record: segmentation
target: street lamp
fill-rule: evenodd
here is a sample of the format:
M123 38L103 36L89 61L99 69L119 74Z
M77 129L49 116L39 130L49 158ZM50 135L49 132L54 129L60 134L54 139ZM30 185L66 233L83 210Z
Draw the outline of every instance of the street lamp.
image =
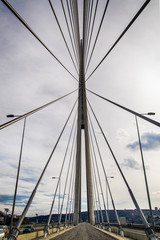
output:
M44 239L46 237L48 233L49 227L51 220L52 216L52 212L55 201L56 196L57 194L58 186L59 184L59 197L60 195L60 177L57 177L53 176L52 179L58 179L58 180L55 193L53 199L52 203L49 217L47 223L48 224L44 226ZM59 207L60 205L60 197L59 199ZM58 210L58 215L59 213L59 208ZM53 224L54 226L54 221Z
M7 214L10 210L8 208L4 208L5 212L6 212L5 217L5 225L6 223Z
M144 175L146 188L148 201L150 212L152 224L153 230L154 228L154 221L152 209L151 203L149 190L147 178L146 171L145 167L143 154L141 141L140 136L140 134L139 129L137 116L135 115L136 124L138 137L139 142L139 146L141 155L142 163ZM150 112L141 114L142 115L155 115L155 113L153 112Z
M115 214L118 225L118 231L121 237L124 237L124 233L119 219L117 211L115 207L115 206L112 194L111 189L109 185L108 178L115 178L113 176L109 177L106 176L106 192L107 190L107 186L108 188L111 200ZM107 199L108 197L108 192L107 194ZM108 205L108 210L109 208L109 203Z
M36 214L36 224L38 224L38 214L36 212L35 216Z
M23 147L24 137L26 122L26 118L25 116L24 121L22 136L21 145L19 158L19 162L17 171L17 175L15 189L13 202L12 211L10 226L10 233L13 225L14 212L16 199L17 193L17 189L18 185L19 177L21 162L22 153ZM11 118L16 117L20 117L20 115L16 115L10 114L5 117Z

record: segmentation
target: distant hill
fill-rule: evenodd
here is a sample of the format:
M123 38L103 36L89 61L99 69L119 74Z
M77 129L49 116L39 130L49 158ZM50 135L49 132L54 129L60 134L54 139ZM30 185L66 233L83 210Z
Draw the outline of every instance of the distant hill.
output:
M126 221L126 223L137 224L142 224L141 218L140 217L137 212L137 210L117 210L118 215L120 218L125 217ZM41 215L36 217L28 217L28 219L32 222L36 222L44 224L47 223L47 222L49 215ZM115 215L114 210L109 210L109 215L110 223L116 223L116 219ZM153 211L155 222L158 223L160 222L160 210L155 210ZM82 222L84 222L88 221L88 213L86 212L82 212L81 215ZM58 221L58 214L53 214L51 218L51 224L53 223L57 223ZM143 212L148 221L149 223L150 221L149 210L145 209L144 208ZM106 215L104 209L102 212L103 214L104 222L106 222ZM62 214L62 221L60 222L64 222L65 220L66 215L64 214ZM99 215L101 220L101 215L99 210Z

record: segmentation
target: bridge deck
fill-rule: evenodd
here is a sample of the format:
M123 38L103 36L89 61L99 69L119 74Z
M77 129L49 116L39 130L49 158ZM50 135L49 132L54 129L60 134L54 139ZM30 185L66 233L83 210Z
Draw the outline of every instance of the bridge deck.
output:
M111 239L111 237L108 237L106 233L95 228L89 224L83 223L81 224L66 232L65 232L62 234L55 237L49 238L51 240L72 240L104 240ZM116 239L122 239L124 240L124 238L119 237ZM113 237L112 239L114 239Z
M51 239L58 240L64 239L67 240L98 240L96 239L106 240L106 234L102 232L101 232L94 228L90 225L85 223L83 223L74 228L69 231L65 232L65 233L54 238Z

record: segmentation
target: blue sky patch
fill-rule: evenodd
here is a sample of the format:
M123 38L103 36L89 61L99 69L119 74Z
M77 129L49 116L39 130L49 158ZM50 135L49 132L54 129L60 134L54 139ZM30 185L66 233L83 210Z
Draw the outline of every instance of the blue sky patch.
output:
M142 148L145 150L152 150L160 148L160 134L152 133L146 133L142 135L141 140ZM139 148L139 143L140 142L136 141L132 143L127 145L127 149L128 148L132 150L138 150Z

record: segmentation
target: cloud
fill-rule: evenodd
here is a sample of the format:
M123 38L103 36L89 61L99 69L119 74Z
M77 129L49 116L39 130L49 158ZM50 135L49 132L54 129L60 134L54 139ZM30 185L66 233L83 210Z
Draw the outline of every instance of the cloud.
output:
M120 141L122 141L122 139L127 139L129 136L128 132L124 129L120 128L117 130L117 134L116 139Z
M160 191L155 191L157 192L154 192L151 194L155 195L159 195L160 197Z
M152 133L146 133L142 135L141 140L142 148L145 150L152 150L160 148L160 134ZM138 150L139 146L139 142L137 141L133 142L132 144L128 144L127 147L128 148L132 150Z
M100 130L98 129L96 129L95 132L97 135L101 135L102 134Z
M132 158L127 158L129 159L125 159L123 163L122 162L121 166L126 168L129 169L129 168L137 170L141 169L140 165Z
M125 129L120 128L117 130L117 134L120 139L123 137L128 137L129 135Z
M13 196L9 195L0 195L0 203L3 204L12 205L13 201ZM16 202L19 203L15 205L20 206L22 205L22 202L25 202L26 204L26 199L28 199L28 197L24 195L19 195L18 197L17 195Z
M0 103L1 111L0 124L7 122L6 115L10 113L17 114L22 114L53 100L78 87L77 83L24 27L0 0L0 50L1 54L0 61ZM158 21L154 9L158 11L158 5L153 1L144 13L118 45L109 57L109 61L106 60L87 83L88 88L121 104L132 108L138 111L149 108L158 113L159 109L159 76L159 38L157 33L159 29ZM25 204L26 200L23 196L29 197L40 175L57 140L69 112L77 96L77 92L31 116L27 120L19 183L18 189L17 204ZM37 7L36 1L22 1L12 1L13 6L35 32L71 72L76 76L74 68L49 5L46 1L40 0ZM23 125L23 120L3 130L0 134L0 154L1 178L0 191L2 195L1 200L1 207L8 204L9 209L12 203L11 198L14 191ZM96 66L132 17L141 4L143 0L112 2L108 9L107 17L103 24L101 33L87 75ZM108 104L89 95L89 100L93 100L96 113L102 124L109 137L112 144L122 150L120 158L125 159L123 154L125 141L133 134L134 129L129 129L127 121L131 121L123 111L118 116L114 108ZM48 214L57 182L52 180L52 176L58 176L69 134L67 129L57 148L42 180L28 214L32 215L36 213ZM60 0L55 5L57 15L64 31L65 35L69 39ZM97 15L95 31L101 19L104 1L101 1ZM82 191L86 188L85 171L82 171ZM124 160L125 167L134 166L133 161ZM14 213L22 214L23 207L18 205ZM116 132L119 127L119 143L115 137ZM81 203L86 205L86 193ZM98 129L96 133L97 137L102 137ZM83 7L80 0L79 4L83 12ZM67 175L63 174L63 182ZM56 204L54 211L58 210ZM122 203L121 207L127 204Z

